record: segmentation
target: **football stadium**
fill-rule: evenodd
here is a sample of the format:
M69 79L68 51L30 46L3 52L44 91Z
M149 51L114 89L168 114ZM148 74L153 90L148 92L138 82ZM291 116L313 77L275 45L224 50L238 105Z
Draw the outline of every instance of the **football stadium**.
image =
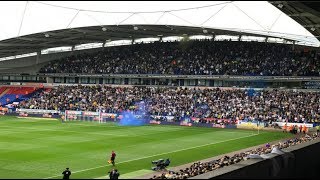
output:
M320 149L320 10L317 2L296 1L123 1L1 1L0 6L0 126L0 179L199 179L234 178L283 178L316 177L320 161L318 153Z

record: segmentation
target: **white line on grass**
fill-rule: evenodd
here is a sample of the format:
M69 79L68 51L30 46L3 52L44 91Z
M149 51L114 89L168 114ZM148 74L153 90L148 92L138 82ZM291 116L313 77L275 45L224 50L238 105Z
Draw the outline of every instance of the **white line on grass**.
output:
M40 120L48 121L55 120L60 120L56 118L47 118L41 117L43 118L39 118L31 117L33 118L27 117L21 117L17 116L17 118L22 119L26 119ZM26 121L28 122L30 120Z
M173 151L162 153L157 154L149 156L133 159L117 163L117 164L121 164L133 161L144 159L161 155L165 155L166 154L178 152L186 150L195 149L197 148L206 146L220 143L225 142L231 141L235 140L249 137L259 135L257 134L254 134L246 136L230 139L222 141L215 142L213 143L209 143L202 145L192 147L188 148L185 148ZM95 167L72 172L73 174L81 172L87 171L104 167L109 165L103 165ZM57 175L55 176L47 177L42 179L48 179L61 176L62 175Z
M69 132L82 133L86 134L103 135L108 135L120 137L128 137L128 136L132 137L143 136L147 135L148 136L154 134L165 132L169 132L170 131L160 130L162 131L157 131L150 133L135 133L127 129L121 129L120 131L124 132L122 133L124 134L119 134L105 133L87 132L74 131L68 130L58 129L40 128L42 127L37 128L27 127L13 127L16 128L20 128L33 130L37 130L42 131L40 130L54 131ZM11 127L13 126L4 126L0 125L0 129L2 127L6 128ZM77 125L81 125L79 124L72 124L71 126ZM9 130L12 132L14 132L14 130ZM88 125L83 125L86 126ZM93 126L96 127L98 126ZM88 126L90 126L89 124ZM28 132L30 132L29 130ZM110 132L109 130L108 132Z
M100 127L104 127L104 125L106 125L105 127L131 127L129 128L136 127L144 127L142 126L122 126L115 124L109 123L105 123L89 124L80 124L72 123L72 125L79 126L87 126ZM168 128L169 129L183 129L180 127L172 127L156 126L149 126L152 128L159 129L164 128L166 129L165 131L167 131ZM145 124L148 125L150 124ZM126 129L128 128L123 128Z
M153 172L155 171L145 169L141 169L141 170L130 172L131 173L121 174L121 178L122 177L121 179L131 179L133 177L135 177L143 175L149 173ZM106 175L99 177L93 179L106 179L108 175Z
M23 127L15 127L13 128L17 128L28 129L33 130L44 131L42 130L49 131L56 131L67 132L82 133L87 134L102 135L108 135L115 136L126 137L129 135L120 135L108 133L96 133L84 132L74 131L66 130L56 129L40 128L42 127L37 128ZM4 127L5 128L12 128L12 126L0 126L0 128ZM12 131L11 129L10 131Z

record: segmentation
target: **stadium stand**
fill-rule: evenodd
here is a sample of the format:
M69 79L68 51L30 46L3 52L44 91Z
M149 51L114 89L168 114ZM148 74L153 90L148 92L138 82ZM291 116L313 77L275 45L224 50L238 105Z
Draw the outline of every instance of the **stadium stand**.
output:
M11 103L15 101L15 102L19 102L23 100L25 100L32 96L35 91L39 89L32 87L2 87L0 90L0 102L2 106L3 106L7 104Z
M105 48L105 50L97 53L76 55L51 62L40 70L41 73L73 73L106 74L164 74L187 75L242 75L275 76L319 76L320 71L319 54L315 51L305 51L301 49L292 50L292 45L257 42L245 42L198 40L199 41L179 42L157 42L149 44L137 44L129 46L113 47Z
M23 13L11 13L18 16L20 28L15 30L6 29L8 36L1 36L0 61L0 85L6 85L0 88L0 114L9 119L15 116L54 118L53 114L61 120L61 127L67 125L69 112L74 117L69 119L81 120L71 113L94 114L92 120L102 122L102 114L112 114L112 119L117 120L115 116L126 111L137 115L140 110L138 102L145 105L147 115L160 121L168 121L167 117L175 117L169 120L183 126L189 126L183 122L185 118L204 126L210 123L210 127L229 128L224 125L240 125L236 122L252 122L260 134L259 124L279 126L273 122L291 123L303 123L311 126L320 125L320 62L318 17L306 12L298 12L303 8L293 8L294 4L280 1L272 3L286 13L285 19L298 18L294 25L304 22L299 31L281 31L295 28L289 24L285 28L277 25L286 26L283 14L276 15L271 24L259 20L267 20L274 15L258 12L258 18L253 18L238 5L232 1L219 8L220 4L180 9L171 7L167 10L144 12L146 6L139 13L137 8L130 7L128 12L111 9L107 11L89 10L38 2L27 2L15 10L23 9ZM278 143L228 156L208 162L198 162L185 169L178 171L168 171L152 179L185 179L253 158L272 153L275 148L282 149L319 138L319 134L308 134L310 130L297 132L293 128L298 126L290 125L289 132L296 132L294 138L283 140ZM51 179L55 173L49 161L41 160L49 165L41 165L42 169L34 169L41 173L30 176L27 171L40 166L38 162L35 166L23 159L20 163L27 178L50 174ZM256 24L252 26L244 22L235 22L242 16L231 13L217 14L231 7L240 10L242 14ZM65 134L77 132L61 128L40 128L40 130L51 131L58 137L58 130ZM152 170L165 170L170 164L169 158L167 163L156 161L151 162L157 166ZM73 143L88 141L78 134L76 138L65 138ZM22 152L34 148L25 143L16 146L7 141L7 146L18 147L25 146ZM99 171L94 168L77 166L74 173L90 170ZM36 20L30 17L42 16L52 22ZM183 13L187 10L197 11L197 18L190 18L195 13ZM169 154L191 149L185 146L178 151L173 149ZM144 14L150 17L160 12L164 14L155 18L145 18ZM31 13L36 9L42 9L42 15ZM59 7L61 14L54 10L46 9L50 7ZM11 23L18 24L14 20L3 23L9 28ZM8 139L6 131L12 131L3 125L5 138ZM69 13L63 14L64 10L76 10L75 14ZM89 167L90 163L99 161L83 160ZM146 158L158 156L164 152L151 152L157 154ZM10 168L5 168L10 178L13 173L9 172ZM24 163L29 163L30 168L26 170ZM120 163L133 161L125 158ZM119 18L113 14L121 14L125 17ZM220 25L217 15L223 17ZM202 36L200 40L193 40L196 36ZM33 137L38 137L37 132L32 132ZM18 133L25 126L22 122ZM113 22L104 16L106 12ZM82 118L91 121L90 116ZM256 134L253 129L248 134ZM232 15L229 21L226 14ZM279 131L283 135L292 135L283 132ZM89 23L90 19L98 23ZM223 126L214 126L216 122ZM96 133L100 138L104 134ZM193 147L202 147L201 143ZM133 160L142 160L134 156ZM32 28L37 21L37 28ZM70 14L74 18L66 18ZM103 13L103 16L93 15ZM216 13L212 9L219 9ZM45 154L31 152L38 155ZM127 18L124 13L129 13Z
M314 134L297 137L282 141L276 143L269 147L261 147L247 151L235 154L232 156L225 156L219 159L214 160L207 162L197 162L190 166L184 169L180 169L179 171L174 171L170 170L163 173L159 175L155 175L150 179L185 179L209 172L227 166L241 162L247 160L251 158L259 158L263 159L263 156L271 153L280 154L285 153L280 149L284 149L295 145L314 140L319 138L315 132Z
M270 123L275 121L305 123L317 123L320 117L319 98L319 93L315 92L300 92L281 90L266 90L258 91L251 95L248 90L215 88L216 89L187 88L149 87L112 87L104 85L88 86L77 85L79 86L61 86L49 92L38 92L28 100L21 102L18 107L23 108L57 110L62 111L67 110L90 111L100 111L110 113L119 113L126 110L136 111L135 102L144 101L148 111L151 115L166 116L175 116L175 119L179 121L187 116L193 118L198 118L200 122L208 123L214 120L206 120L207 117L213 118L234 120L259 121L271 124Z
M0 87L0 97L1 97L8 91L6 87Z

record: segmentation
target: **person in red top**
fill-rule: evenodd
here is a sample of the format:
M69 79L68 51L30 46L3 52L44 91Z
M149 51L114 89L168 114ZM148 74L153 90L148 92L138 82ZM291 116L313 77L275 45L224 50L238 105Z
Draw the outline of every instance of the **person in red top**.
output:
M307 131L307 127L304 125L302 129L302 131L305 135Z
M113 150L111 156L110 160L113 165L114 167L115 165L115 160L116 154Z
M299 133L302 133L302 128L303 128L301 124L299 127L300 132L299 130Z
M283 132L287 132L287 125L286 123L283 127Z

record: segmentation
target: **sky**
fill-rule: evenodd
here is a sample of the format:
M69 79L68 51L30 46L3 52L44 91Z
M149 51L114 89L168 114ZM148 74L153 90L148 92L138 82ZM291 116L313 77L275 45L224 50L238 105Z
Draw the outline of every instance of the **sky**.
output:
M176 25L226 29L247 32L254 32L259 34L272 35L298 40L304 42L308 45L320 46L320 42L309 32L299 24L266 1L167 1L0 1L0 41L6 39L24 35L61 29L78 27L102 25L147 24Z

